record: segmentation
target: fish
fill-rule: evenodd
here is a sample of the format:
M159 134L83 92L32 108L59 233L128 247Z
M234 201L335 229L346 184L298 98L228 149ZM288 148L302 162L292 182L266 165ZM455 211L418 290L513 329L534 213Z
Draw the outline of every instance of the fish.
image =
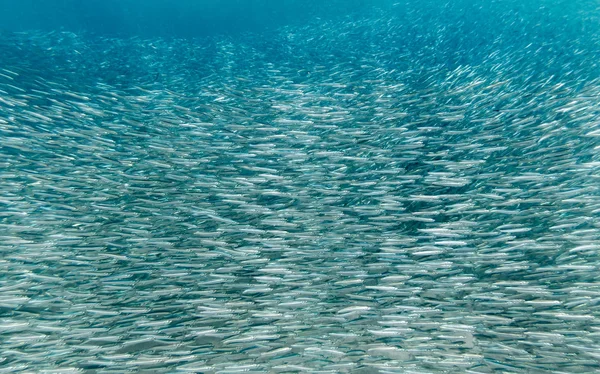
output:
M261 32L179 38L94 35L82 32L30 30L3 34L0 47L0 329L2 340L1 372L329 372L386 373L465 372L591 372L599 369L600 189L600 105L599 46L593 11L582 2L522 3L512 0L480 4L399 1L360 15L317 19L280 26Z

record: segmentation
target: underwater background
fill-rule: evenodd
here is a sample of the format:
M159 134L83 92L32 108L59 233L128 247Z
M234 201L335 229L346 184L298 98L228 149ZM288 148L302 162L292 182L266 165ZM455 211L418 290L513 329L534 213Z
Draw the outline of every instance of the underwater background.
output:
M536 0L454 1L424 0L284 1L133 1L0 1L0 373L591 373L600 371L600 11L597 1Z

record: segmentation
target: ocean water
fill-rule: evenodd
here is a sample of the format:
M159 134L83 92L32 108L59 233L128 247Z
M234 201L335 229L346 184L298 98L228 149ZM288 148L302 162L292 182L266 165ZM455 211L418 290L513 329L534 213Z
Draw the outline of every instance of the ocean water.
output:
M600 9L590 0L488 1L232 1L14 1L0 0L0 373L600 373Z

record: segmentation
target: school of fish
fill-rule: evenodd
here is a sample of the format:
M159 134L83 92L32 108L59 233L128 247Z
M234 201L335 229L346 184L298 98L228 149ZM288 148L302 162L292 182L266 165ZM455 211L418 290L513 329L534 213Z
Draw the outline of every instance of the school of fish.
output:
M430 9L408 7L394 17L383 11L267 30L260 36L251 33L191 39L94 36L63 31L3 33L0 49L0 373L544 373L589 373L600 371L600 40L588 26L598 20L579 15L582 27L560 20L543 25L559 15L539 10L538 17L520 18L517 11L463 21L459 9L447 9L448 27Z

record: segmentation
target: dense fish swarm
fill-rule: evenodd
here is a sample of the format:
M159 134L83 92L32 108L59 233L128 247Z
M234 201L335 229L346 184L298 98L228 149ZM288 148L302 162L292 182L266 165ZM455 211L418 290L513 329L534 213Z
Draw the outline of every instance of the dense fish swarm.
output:
M539 373L587 373L600 370L600 93L598 40L589 27L598 23L570 9L574 23L560 17L560 10L541 7L521 17L518 9L473 17L452 8L440 13L399 5L395 16L385 12L266 31L264 35L221 36L195 40L112 38L62 32L2 34L0 65L0 372L70 373L182 372L203 373Z

